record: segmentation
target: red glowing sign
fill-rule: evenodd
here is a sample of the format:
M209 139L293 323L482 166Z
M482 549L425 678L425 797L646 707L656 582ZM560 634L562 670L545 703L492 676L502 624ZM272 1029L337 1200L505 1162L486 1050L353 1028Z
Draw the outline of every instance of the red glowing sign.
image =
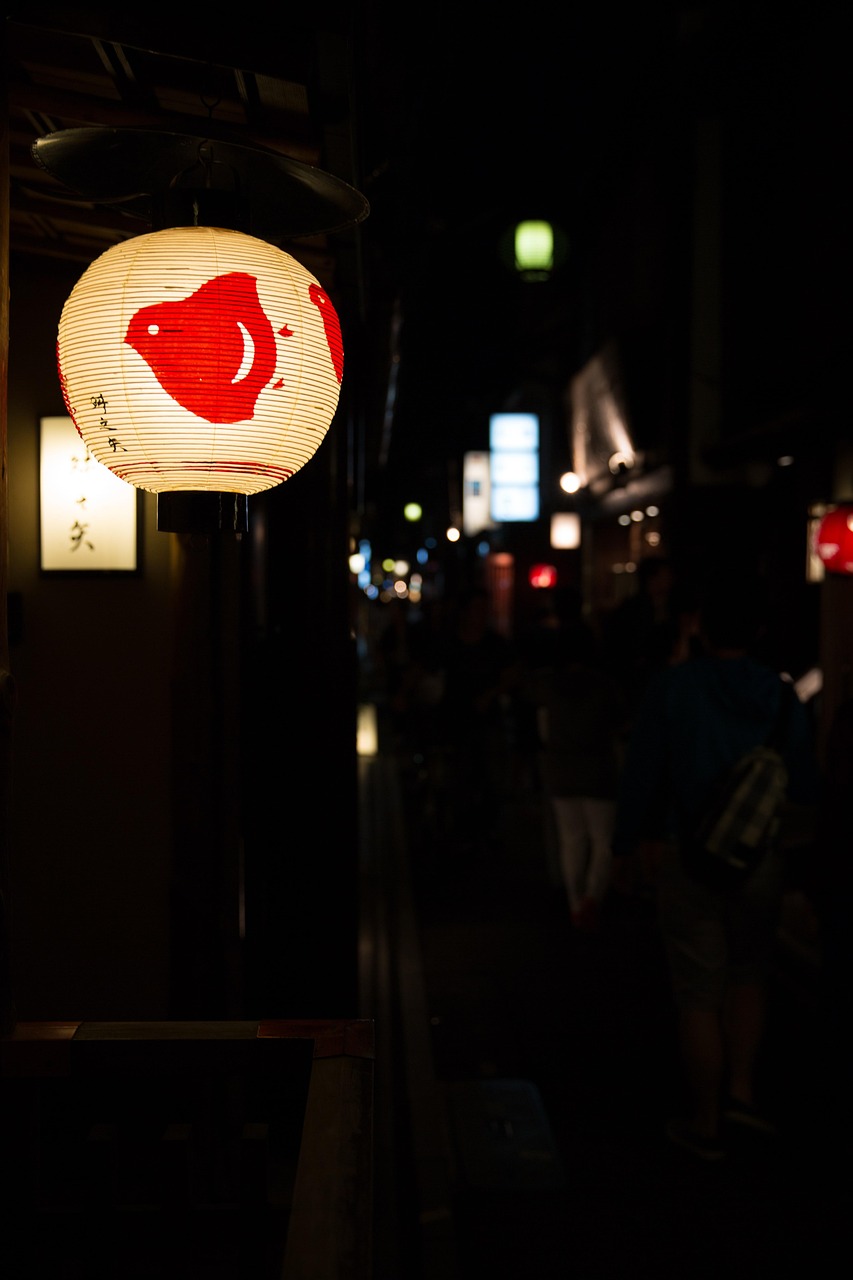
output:
M816 550L827 572L842 574L853 574L853 503L836 507L825 515L819 524L816 535Z
M554 565L546 564L538 564L532 566L529 572L528 579L530 586L536 589L546 589L555 587L557 582L557 570Z

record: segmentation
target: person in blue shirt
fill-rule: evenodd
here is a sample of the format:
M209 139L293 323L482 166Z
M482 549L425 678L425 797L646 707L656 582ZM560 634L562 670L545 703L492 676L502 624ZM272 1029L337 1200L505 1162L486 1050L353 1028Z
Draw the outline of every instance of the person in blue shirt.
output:
M719 778L746 750L764 741L776 719L784 684L778 672L756 656L755 646L762 625L761 582L749 577L724 576L706 583L700 598L700 647L693 657L661 670L650 680L632 722L620 778L613 842L614 858L640 857L654 885L657 911L677 1015L680 1052L689 1114L672 1119L666 1130L671 1141L708 1160L723 1156L723 1122L728 1121L770 1131L771 1126L756 1105L756 1067L764 1036L767 980L773 963L784 882L784 861L781 843L769 851L743 886L732 895L710 888L691 877L682 861L681 852ZM806 707L793 696L782 749L789 776L787 801L809 813L817 805L819 776L811 721Z

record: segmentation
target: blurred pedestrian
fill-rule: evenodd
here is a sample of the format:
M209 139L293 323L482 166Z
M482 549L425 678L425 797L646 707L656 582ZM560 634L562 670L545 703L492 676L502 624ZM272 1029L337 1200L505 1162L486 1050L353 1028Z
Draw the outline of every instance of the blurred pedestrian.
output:
M769 1131L770 1124L759 1108L757 1068L764 1039L767 983L775 955L777 929L785 880L781 844L768 852L742 888L729 895L691 878L680 856L719 778L747 749L763 742L775 721L784 685L778 673L753 655L761 624L761 583L752 577L722 577L706 585L699 604L703 652L658 672L649 683L632 723L620 784L613 849L616 856L641 855L654 878L658 918L669 967L687 1101L687 1114L673 1119L666 1130L670 1139L698 1156L711 1160L723 1156L723 1120ZM811 723L805 707L792 695L784 747L790 801L813 807L817 799L818 776Z
M614 827L621 735L626 725L626 703L620 685L599 661L594 633L578 619L561 626L554 636L549 662L537 670L534 686L538 712L542 783L555 823L559 864L573 926L585 931L595 930L611 883L612 841Z
M511 769L511 713L513 696L519 681L519 665L514 646L495 626L491 616L491 597L484 587L475 587L462 593L451 605L443 650L444 681L439 712L439 727L447 757L445 773L450 824L462 846L484 848L499 825L499 818Z
M539 717L540 678L552 668L567 630L584 632L592 649L597 643L596 635L584 616L581 591L573 585L562 585L542 594L543 599L530 624L520 635L518 646L521 674L515 698L516 743L522 787L538 794L542 789Z
M822 774L823 784L813 860L799 880L808 904L814 909L819 959L825 1049L823 1076L824 1104L842 1138L850 1133L853 1116L849 1090L851 1055L849 974L853 971L853 862L851 855L850 808L853 791L853 698L847 697L839 703L829 723Z
M672 560L663 556L649 556L639 561L634 577L636 585L634 593L623 600L602 621L604 651L608 664L621 682L632 711L636 706L650 677L657 671L668 665L674 656L683 656L679 647L682 640L679 584Z
M409 693L409 683L412 661L411 647L412 611L410 604L403 599L394 599L382 608L382 627L376 640L375 657L379 690L384 697L395 745L402 748L407 742L410 704Z

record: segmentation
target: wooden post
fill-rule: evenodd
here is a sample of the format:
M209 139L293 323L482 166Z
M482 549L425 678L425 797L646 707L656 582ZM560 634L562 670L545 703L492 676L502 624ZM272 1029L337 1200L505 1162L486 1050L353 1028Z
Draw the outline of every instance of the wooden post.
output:
M7 601L8 593L7 406L9 327L9 155L8 118L5 89L7 78L3 73L0 103L0 255L0 1035L12 1031L16 1020L9 947L8 898L9 872L8 845L8 804L11 769L11 744L15 699L15 687L10 667ZM6 59L5 26L2 48L2 67L5 74Z

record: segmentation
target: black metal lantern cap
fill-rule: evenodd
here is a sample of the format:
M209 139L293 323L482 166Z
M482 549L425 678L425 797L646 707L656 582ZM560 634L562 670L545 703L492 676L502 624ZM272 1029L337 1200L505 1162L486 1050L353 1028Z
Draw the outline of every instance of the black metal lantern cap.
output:
M232 193L251 215L251 233L274 244L284 238L338 232L359 225L369 214L369 203L361 193L331 174L270 149L245 145L228 139L128 128L83 127L57 131L37 139L31 148L35 163L84 198L163 227L170 201L180 204L180 191ZM186 225L185 216L179 215L178 225Z
M159 493L157 497L157 531L180 533L248 533L248 500L246 494L208 491L172 491Z

